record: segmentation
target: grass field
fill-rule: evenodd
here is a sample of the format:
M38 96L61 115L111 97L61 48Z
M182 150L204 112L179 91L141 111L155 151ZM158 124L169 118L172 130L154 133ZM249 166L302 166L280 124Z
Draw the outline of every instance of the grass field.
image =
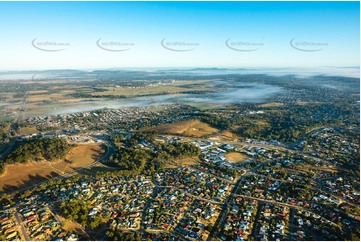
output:
M222 138L231 140L238 139L239 139L239 136L229 131L225 130L226 131L223 131L220 133L219 134Z
M200 161L199 157L194 156L196 157L191 157L179 159L172 161L166 164L166 168L171 168L184 167L194 165L200 163Z
M231 162L237 163L242 162L248 159L249 157L245 155L238 152L231 152L227 154L226 154L225 158Z
M65 95L75 93L75 90L60 90L59 92L53 93L50 91L40 90L38 91L33 91L29 92L27 100L28 103L36 103L40 102L49 101L63 103L74 102L78 102L86 100L85 98L76 98Z
M225 106L224 104L220 103L221 104L217 103L213 103L199 102L191 102L189 103L185 103L188 105L196 108L202 110L207 110L220 108L221 106Z
M196 80L194 81L176 81L172 84L164 85L152 86L135 88L119 87L111 87L105 88L107 91L93 93L92 95L97 96L121 96L128 97L141 96L161 94L165 94L182 93L192 91L211 91L211 88L203 85L211 80Z
M18 129L18 133L21 135L26 135L36 133L39 131L34 127L30 127L28 126L26 127L21 127Z
M103 149L100 145L94 144L89 144L85 145L79 145L71 150L71 152L62 160L54 162L49 162L45 161L41 162L32 162L28 164L14 164L5 166L5 172L0 177L0 191L9 191L17 189L23 187L29 186L37 183L75 170L95 162L98 157L103 153Z
M59 219L61 220L62 224L64 230L73 232L79 230L77 229L82 229L82 226L78 223L68 219L66 219L63 217L58 215Z
M9 122L13 120L13 117L12 116L0 114L0 122Z
M72 220L68 219L67 219L63 217L58 214L59 215L57 215L60 220L62 224L63 229L67 231L72 232L78 233L87 238L89 237L88 235L82 226L82 225Z
M77 98L69 96L68 94L73 94L78 93L89 94L95 97L108 96L119 96L130 97L151 95L164 94L182 93L192 91L210 91L213 89L206 84L209 82L213 80L189 80L187 81L176 81L171 84L152 86L132 88L124 87L111 87L103 86L101 87L104 91L95 90L86 86L75 86L71 84L67 84L58 86L52 86L51 88L44 90L33 90L29 92L27 100L30 103L34 103L46 101L61 102L59 103L78 102L86 99L81 98Z
M285 105L283 104L285 103L275 102L271 102L263 104L262 104L257 107L277 107Z
M160 133L173 134L178 134L186 136L197 137L201 137L219 132L219 130L215 128L214 128L209 125L198 120L187 120L189 121L174 122L176 123L160 125L149 129L145 129L145 131L155 131Z

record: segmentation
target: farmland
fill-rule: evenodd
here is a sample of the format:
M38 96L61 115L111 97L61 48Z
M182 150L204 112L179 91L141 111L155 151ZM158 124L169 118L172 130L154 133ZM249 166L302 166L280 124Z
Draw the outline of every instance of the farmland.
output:
M91 95L96 97L103 96L119 96L126 97L145 96L149 95L170 94L182 93L193 92L197 92L212 91L212 89L206 85L210 80L197 80L193 81L189 81L174 81L173 83L169 84L151 86L139 87L105 87L103 91L92 93Z

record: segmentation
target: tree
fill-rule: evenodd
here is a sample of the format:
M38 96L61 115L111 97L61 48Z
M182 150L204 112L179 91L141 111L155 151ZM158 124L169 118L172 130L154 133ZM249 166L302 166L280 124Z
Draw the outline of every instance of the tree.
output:
M102 218L98 215L99 216L94 217L90 223L89 226L91 229L95 229L100 226L101 222L102 222Z
M70 151L71 147L66 141L65 139L56 138L50 139L41 138L39 139L31 139L27 141L21 142L16 147L5 160L6 163L25 163L31 161L36 161L44 159L52 161L58 159L62 158Z
M138 235L140 234L136 232L134 236L134 240L136 241L140 241L141 239L140 235Z
M29 197L31 195L31 191L29 190L27 190L23 193L24 197Z

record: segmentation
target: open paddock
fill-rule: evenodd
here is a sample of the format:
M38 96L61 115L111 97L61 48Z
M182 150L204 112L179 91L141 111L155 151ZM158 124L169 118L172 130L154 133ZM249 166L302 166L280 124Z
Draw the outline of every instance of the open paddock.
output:
M190 120L186 121L177 122L170 124L166 124L160 125L156 127L145 129L142 131L155 131L159 133L171 134L175 134L194 137L201 137L219 132L219 130L215 128L214 128L209 125L198 120Z
M23 187L30 186L43 181L75 170L91 164L97 160L104 152L103 147L97 144L88 144L86 145L79 145L73 148L67 156L64 159L52 162L45 161L37 162L31 162L27 164L11 164L5 166L5 172L0 177L0 192L16 190Z

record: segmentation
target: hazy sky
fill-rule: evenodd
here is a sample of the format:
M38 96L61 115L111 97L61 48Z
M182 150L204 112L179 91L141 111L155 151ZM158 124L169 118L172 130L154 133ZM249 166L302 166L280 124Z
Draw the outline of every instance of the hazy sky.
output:
M0 70L56 69L71 68L82 69L124 67L306 67L329 66L359 66L360 50L359 2L0 2Z

